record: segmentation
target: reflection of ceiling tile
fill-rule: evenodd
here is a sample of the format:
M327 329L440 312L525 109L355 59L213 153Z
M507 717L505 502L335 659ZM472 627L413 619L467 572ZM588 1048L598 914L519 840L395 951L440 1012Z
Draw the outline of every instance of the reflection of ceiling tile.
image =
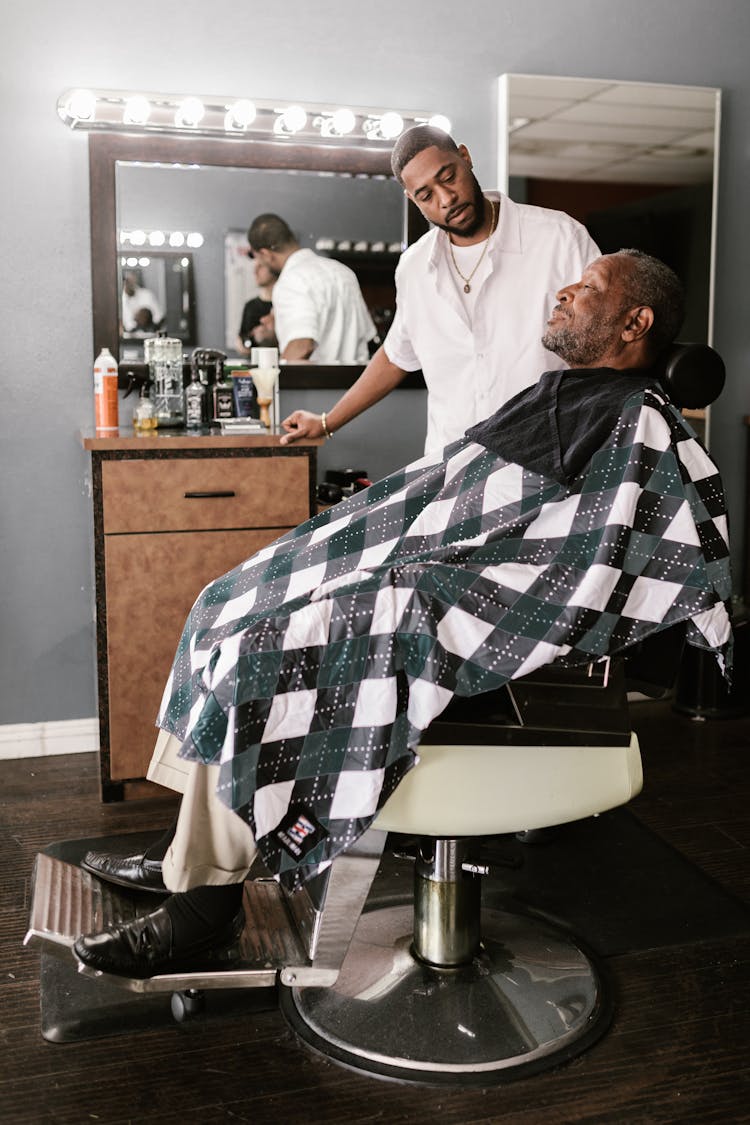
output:
M561 98L567 101L578 100L601 93L602 89L609 87L613 84L596 79L589 79L547 76L519 75L511 75L513 93L518 92L519 96L528 95L549 98Z
M714 143L714 131L713 130L691 134L674 143L699 148L713 151Z
M515 131L510 139L512 147L523 139L547 140L553 143L560 140L594 144L594 143L609 144L614 140L627 144L641 147L646 144L662 144L669 143L675 138L675 131L657 126L633 126L613 128L601 123L572 122L566 119L554 118L533 122Z
M653 106L670 106L683 109L713 110L715 103L715 90L711 88L631 82L626 83L607 83L595 96L597 101L637 104L647 104Z
M712 126L714 115L712 110L684 109L677 107L652 106L645 104L628 104L608 103L597 101L577 102L557 114L554 119L605 125L612 127L620 126L662 128L678 131L705 129Z
M514 91L513 100L513 111L514 115L536 119L555 115L575 104L568 99L557 99L539 98L521 95L517 97Z
M716 90L707 88L520 75L510 75L509 81L509 118L513 123L509 140L511 175L621 182L699 183L712 180Z
M624 144L597 144L586 141L582 142L571 142L563 139L539 140L524 136L520 136L513 146L514 159L523 156L534 156L543 159L553 157L557 159L564 158L588 164L627 159L633 152L635 147Z
M547 156L541 157L531 154L518 156L513 162L512 175L544 179L549 178L578 181L596 179L596 167L592 167L590 162L583 162L579 160L569 160L562 155L554 161L554 175L550 176L550 162Z
M673 169L660 163L644 161L629 161L610 165L605 165L588 171L585 179L590 182L621 183L648 183L673 185L678 182ZM678 180L684 184L707 182L711 177L701 173L693 177L689 169Z

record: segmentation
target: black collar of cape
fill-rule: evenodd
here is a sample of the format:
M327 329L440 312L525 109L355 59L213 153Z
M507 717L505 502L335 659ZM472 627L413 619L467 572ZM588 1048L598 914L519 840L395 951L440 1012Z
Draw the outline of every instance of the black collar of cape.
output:
M537 384L518 393L489 418L466 431L466 437L524 468L567 484L586 468L594 454L605 444L621 416L625 402L635 393L651 388L663 391L655 374L646 368L621 371L609 368L555 370L544 373Z

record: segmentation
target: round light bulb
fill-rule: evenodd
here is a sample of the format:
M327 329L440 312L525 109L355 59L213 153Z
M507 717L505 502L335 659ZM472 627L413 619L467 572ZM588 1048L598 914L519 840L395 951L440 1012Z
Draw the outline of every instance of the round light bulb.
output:
M175 116L175 123L181 127L194 127L198 125L203 118L205 113L205 107L201 100L196 97L191 96L183 100L179 106Z
M146 233L142 230L133 230L130 235L130 241L133 246L141 246L145 244L146 240Z
M138 259L138 265L141 267L146 267L150 265L150 258L145 256Z
M256 114L256 108L254 103L248 99L239 99L228 108L228 116L231 122L231 127L241 129L246 129L255 120Z
M140 95L135 95L128 98L125 104L123 114L123 122L127 124L132 124L143 125L148 121L151 110L150 104L144 96Z
M131 268L135 268L138 264L138 260L135 256L131 256L126 259L126 265Z
M180 265L184 268L188 267L190 263L190 259L186 257L182 257Z
M380 130L384 139L393 139L399 135L403 130L404 124L402 117L394 111L388 111L381 116L380 123Z
M333 113L331 121L333 130L337 135L345 135L351 133L355 126L356 120L354 113L349 108L340 108Z
M185 237L183 233L178 231L169 233L169 243L170 247L178 248L183 246L185 242Z
M431 117L428 122L428 125L432 127L440 130L450 135L451 130L451 122L445 115L437 114Z
M89 121L94 119L96 108L96 97L90 90L80 89L74 91L69 98L67 106L69 115L79 121Z
M163 246L166 241L166 236L164 232L160 230L149 232L148 237L149 246L156 247Z
M291 105L281 114L281 122L284 128L291 133L295 133L304 128L307 121L307 115L304 109L298 105Z
M186 242L187 246L193 248L198 248L203 245L204 241L203 235L197 232L192 232L187 235Z

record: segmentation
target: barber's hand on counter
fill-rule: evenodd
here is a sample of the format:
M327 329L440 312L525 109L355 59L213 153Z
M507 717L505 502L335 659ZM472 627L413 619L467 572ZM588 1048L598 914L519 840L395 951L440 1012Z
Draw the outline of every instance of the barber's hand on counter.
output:
M326 436L322 423L321 416L307 411L297 410L284 419L281 424L286 433L280 440L280 444L288 444L304 438L318 438Z

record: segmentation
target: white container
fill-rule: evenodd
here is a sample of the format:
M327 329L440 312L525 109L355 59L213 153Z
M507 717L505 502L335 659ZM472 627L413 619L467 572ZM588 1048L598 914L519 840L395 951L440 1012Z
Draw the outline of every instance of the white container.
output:
M250 362L251 367L256 367L264 369L272 369L278 367L278 349L274 347L251 347Z

